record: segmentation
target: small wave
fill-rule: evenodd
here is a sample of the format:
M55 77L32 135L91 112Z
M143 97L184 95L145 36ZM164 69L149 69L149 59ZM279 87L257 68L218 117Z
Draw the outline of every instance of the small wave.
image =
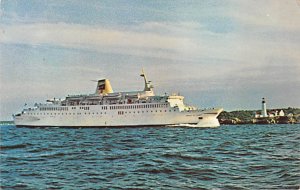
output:
M28 188L28 185L21 183L19 183L11 187L13 189L23 189Z
M164 173L165 174L170 174L174 173L174 171L168 168L156 168L152 169L139 169L134 172L140 172L154 174Z
M105 139L109 139L113 137L110 135L103 135L102 138Z
M241 156L254 156L257 154L250 152L242 152L240 153L235 153L236 155Z
M200 176L197 178L204 181L209 181L214 180L217 178L205 176Z
M211 157L201 157L188 155L176 154L167 154L169 153L162 155L167 158L171 158L178 159L188 160L193 161L191 160L204 161L216 161L215 158Z
M277 189L290 190L299 190L300 189L300 185L284 185L286 186L281 185L279 186L273 186L273 189Z
M92 178L88 178L87 180L92 183L99 183L105 181L106 181L106 179L97 177L90 177Z
M109 179L111 179L119 177L123 177L127 175L125 172L120 172L116 173L111 174L113 175L108 176Z
M249 169L252 170L266 170L272 168L272 166L258 165L252 165L254 166L249 166Z
M60 144L61 145L51 145L51 148L55 148L53 149L59 148L63 148L64 146Z
M47 148L37 148L33 149L27 151L30 153L34 153L45 152L50 151L53 149Z
M132 138L131 139L127 138L129 139L123 139L118 142L123 143L127 143L136 142L136 140Z
M4 170L1 168L2 169L1 172L3 175L5 173L6 174L10 173L8 172L10 171Z
M242 190L247 189L233 184L228 184L230 185L224 185L226 186L222 187L222 189L229 190Z
M115 160L121 159L124 157L118 156L108 156L110 157L105 157L104 160L114 161Z
M79 152L82 153L88 153L92 151L84 149L83 149Z
M264 138L273 137L274 136L281 135L278 133L268 132L270 133L266 133L263 137Z
M234 144L234 142L226 141L227 142L223 142L223 143L219 145L220 150L221 149L228 146L233 146Z
M218 154L230 155L235 154L233 151L225 151L221 149L220 151L220 149L216 149L218 152Z
M165 163L166 161L158 159L154 159L151 161L158 163Z
M186 171L182 173L187 174L201 174L199 173L203 174L214 175L215 172L217 172L213 169L196 169L186 168L187 169L180 168L182 169L178 169L181 170Z
M62 186L63 185L58 182L54 181L51 182L47 182L47 184L46 182L47 186L50 186L49 189L62 189L61 185Z
M285 144L281 142L279 143L273 144L276 146L281 146L285 145Z
M82 175L91 176L99 176L99 174L95 173L82 173Z
M236 181L247 179L246 177L240 176L234 176L236 177L231 177L232 180L238 180Z
M124 148L130 149L139 147L139 145L137 144L132 143L124 145L127 146Z
M32 162L43 162L47 161L47 159L35 158L27 158L24 160Z
M37 177L35 176L40 176L40 174L34 173L23 173L25 174L20 174L20 176L32 176Z
M294 157L283 157L285 158L281 158L278 160L285 161L300 161L300 158Z
M141 166L146 167L154 167L155 165L149 163L145 163Z
M265 151L265 149L260 147L250 146L249 145L249 149L256 151Z
M49 154L41 155L42 158L57 158L62 157L66 155L65 153L57 153L53 154Z
M287 181L293 178L298 179L300 179L298 177L300 176L293 174L291 174L286 172L279 177L280 178L281 178L285 180L286 181Z
M286 173L286 170L285 169L281 169L275 172L272 173L276 174L281 175Z
M7 157L6 160L9 161L15 161L21 159L18 157Z
M18 144L14 145L0 145L0 150L6 150L15 149L19 149L26 148L28 144Z

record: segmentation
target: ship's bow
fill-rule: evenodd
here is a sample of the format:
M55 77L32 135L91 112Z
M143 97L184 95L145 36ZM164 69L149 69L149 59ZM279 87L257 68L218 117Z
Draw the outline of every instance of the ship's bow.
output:
M217 117L223 110L223 108L215 108L211 109L208 109L203 111L202 117L199 118L199 121L196 126L199 127L209 128L218 127L220 126L220 124L217 118Z

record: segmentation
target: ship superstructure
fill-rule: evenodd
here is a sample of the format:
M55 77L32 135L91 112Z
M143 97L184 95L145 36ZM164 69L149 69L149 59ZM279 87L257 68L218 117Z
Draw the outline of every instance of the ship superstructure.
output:
M40 127L44 126L69 127L105 127L116 126L120 127L131 126L156 126L169 125L192 124L198 127L216 127L220 125L216 118L222 110L221 108L211 109L199 109L195 107L185 105L183 96L176 94L159 96L154 94L152 82L148 81L143 70L141 75L144 79L144 90L140 91L120 92L114 92L108 79L98 80L95 93L86 95L76 95L68 96L64 99L53 99L49 100L44 104L35 104L34 107L23 109L21 113L13 115L16 126Z

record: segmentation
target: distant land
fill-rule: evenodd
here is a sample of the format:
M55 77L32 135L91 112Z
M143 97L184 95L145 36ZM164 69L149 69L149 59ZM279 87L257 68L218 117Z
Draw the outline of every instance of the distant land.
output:
M221 125L224 124L252 124L256 124L253 122L254 116L254 114L261 111L262 110L236 110L238 111L233 111L227 112L229 111L223 111L218 117L219 120ZM260 123L256 123L259 124L275 124L296 123L300 123L300 108L295 108L287 107L289 108L267 109L270 110L283 110L285 114L285 116L281 116L265 118L260 119ZM0 125L12 125L15 123L12 121L0 121Z
M0 121L0 125L13 125L15 123L12 121Z
M255 113L260 112L262 111L260 110L242 110L227 112L228 111L223 111L218 117L220 124L255 124L255 121L257 125L258 124L281 124L296 123L300 123L300 108L293 108L290 107L286 108L268 109L268 111L275 110L283 110L285 116L279 116L263 118L254 118Z

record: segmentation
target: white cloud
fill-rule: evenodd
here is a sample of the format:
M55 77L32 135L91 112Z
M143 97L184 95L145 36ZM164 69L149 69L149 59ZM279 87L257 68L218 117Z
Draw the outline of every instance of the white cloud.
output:
M229 11L223 14L232 17L238 20L246 26L247 25L254 29L267 28L283 29L288 31L295 30L299 31L300 19L299 21L300 13L300 7L296 0L295 1L291 0L281 0L277 1L273 0L255 1L247 1L247 4L243 1L237 0L231 0L236 6L238 11Z
M120 49L124 49L128 52L128 48L146 49L154 49L172 51L181 51L183 46L187 46L192 48L196 46L188 37L174 37L166 35L151 33L147 32L141 33L142 32L125 31L113 29L108 29L100 27L94 27L90 26L59 23L55 24L51 23L35 23L33 24L26 24L4 25L1 26L2 34L0 38L0 43L37 45L42 44L66 47L75 48L89 48L96 49L107 48L113 51L113 47L117 51Z

